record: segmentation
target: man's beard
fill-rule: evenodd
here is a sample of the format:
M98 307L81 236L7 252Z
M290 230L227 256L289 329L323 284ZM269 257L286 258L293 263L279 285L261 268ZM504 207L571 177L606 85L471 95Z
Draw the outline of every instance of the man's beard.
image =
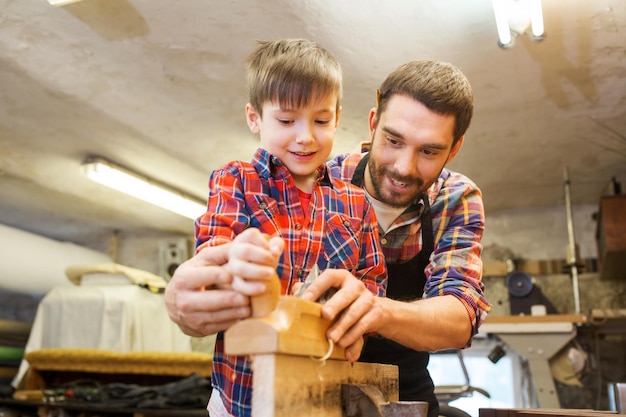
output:
M406 207L416 200L419 195L425 190L424 183L420 178L404 177L394 174L385 167L379 167L370 153L370 158L368 162L369 172L372 185L374 189L373 197L385 204L391 207L397 208ZM397 182L404 183L408 188L417 190L414 193L409 192L401 193L389 190L382 186L383 178L387 176Z

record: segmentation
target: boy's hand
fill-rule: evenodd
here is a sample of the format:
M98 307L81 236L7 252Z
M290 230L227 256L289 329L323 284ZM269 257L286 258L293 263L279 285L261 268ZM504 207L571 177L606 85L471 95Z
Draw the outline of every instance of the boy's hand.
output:
M264 293L266 288L264 281L274 278L278 261L284 249L284 241L279 237L269 237L256 228L251 228L245 230L234 239L228 252L228 262L227 267L233 277L232 288L245 295L252 296Z

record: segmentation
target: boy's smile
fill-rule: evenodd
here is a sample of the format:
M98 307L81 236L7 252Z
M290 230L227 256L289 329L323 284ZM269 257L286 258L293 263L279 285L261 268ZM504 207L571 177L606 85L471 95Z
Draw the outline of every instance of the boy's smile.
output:
M251 131L260 135L261 146L278 159L288 168L292 175L298 188L305 192L311 192L313 183L317 177L317 168L325 162L332 150L333 142L341 111L337 109L337 95L329 94L320 97L318 100L305 104L299 108L293 109L282 107L277 103L268 100L263 104L262 113L257 112L249 103L246 107L247 120Z

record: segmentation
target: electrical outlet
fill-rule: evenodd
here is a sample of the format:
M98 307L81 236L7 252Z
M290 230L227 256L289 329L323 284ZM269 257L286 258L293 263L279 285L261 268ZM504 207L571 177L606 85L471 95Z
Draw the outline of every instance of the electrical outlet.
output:
M159 242L159 275L169 282L178 266L188 259L188 242L184 239L180 239L175 241L163 241Z

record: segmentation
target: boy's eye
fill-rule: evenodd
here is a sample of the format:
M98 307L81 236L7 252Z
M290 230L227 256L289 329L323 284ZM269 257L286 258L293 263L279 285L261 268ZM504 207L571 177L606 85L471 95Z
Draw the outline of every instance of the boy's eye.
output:
M280 124L282 124L287 125L292 123L293 121L290 119L277 119Z
M314 122L320 125L326 125L330 123L332 121L328 120L317 120Z

